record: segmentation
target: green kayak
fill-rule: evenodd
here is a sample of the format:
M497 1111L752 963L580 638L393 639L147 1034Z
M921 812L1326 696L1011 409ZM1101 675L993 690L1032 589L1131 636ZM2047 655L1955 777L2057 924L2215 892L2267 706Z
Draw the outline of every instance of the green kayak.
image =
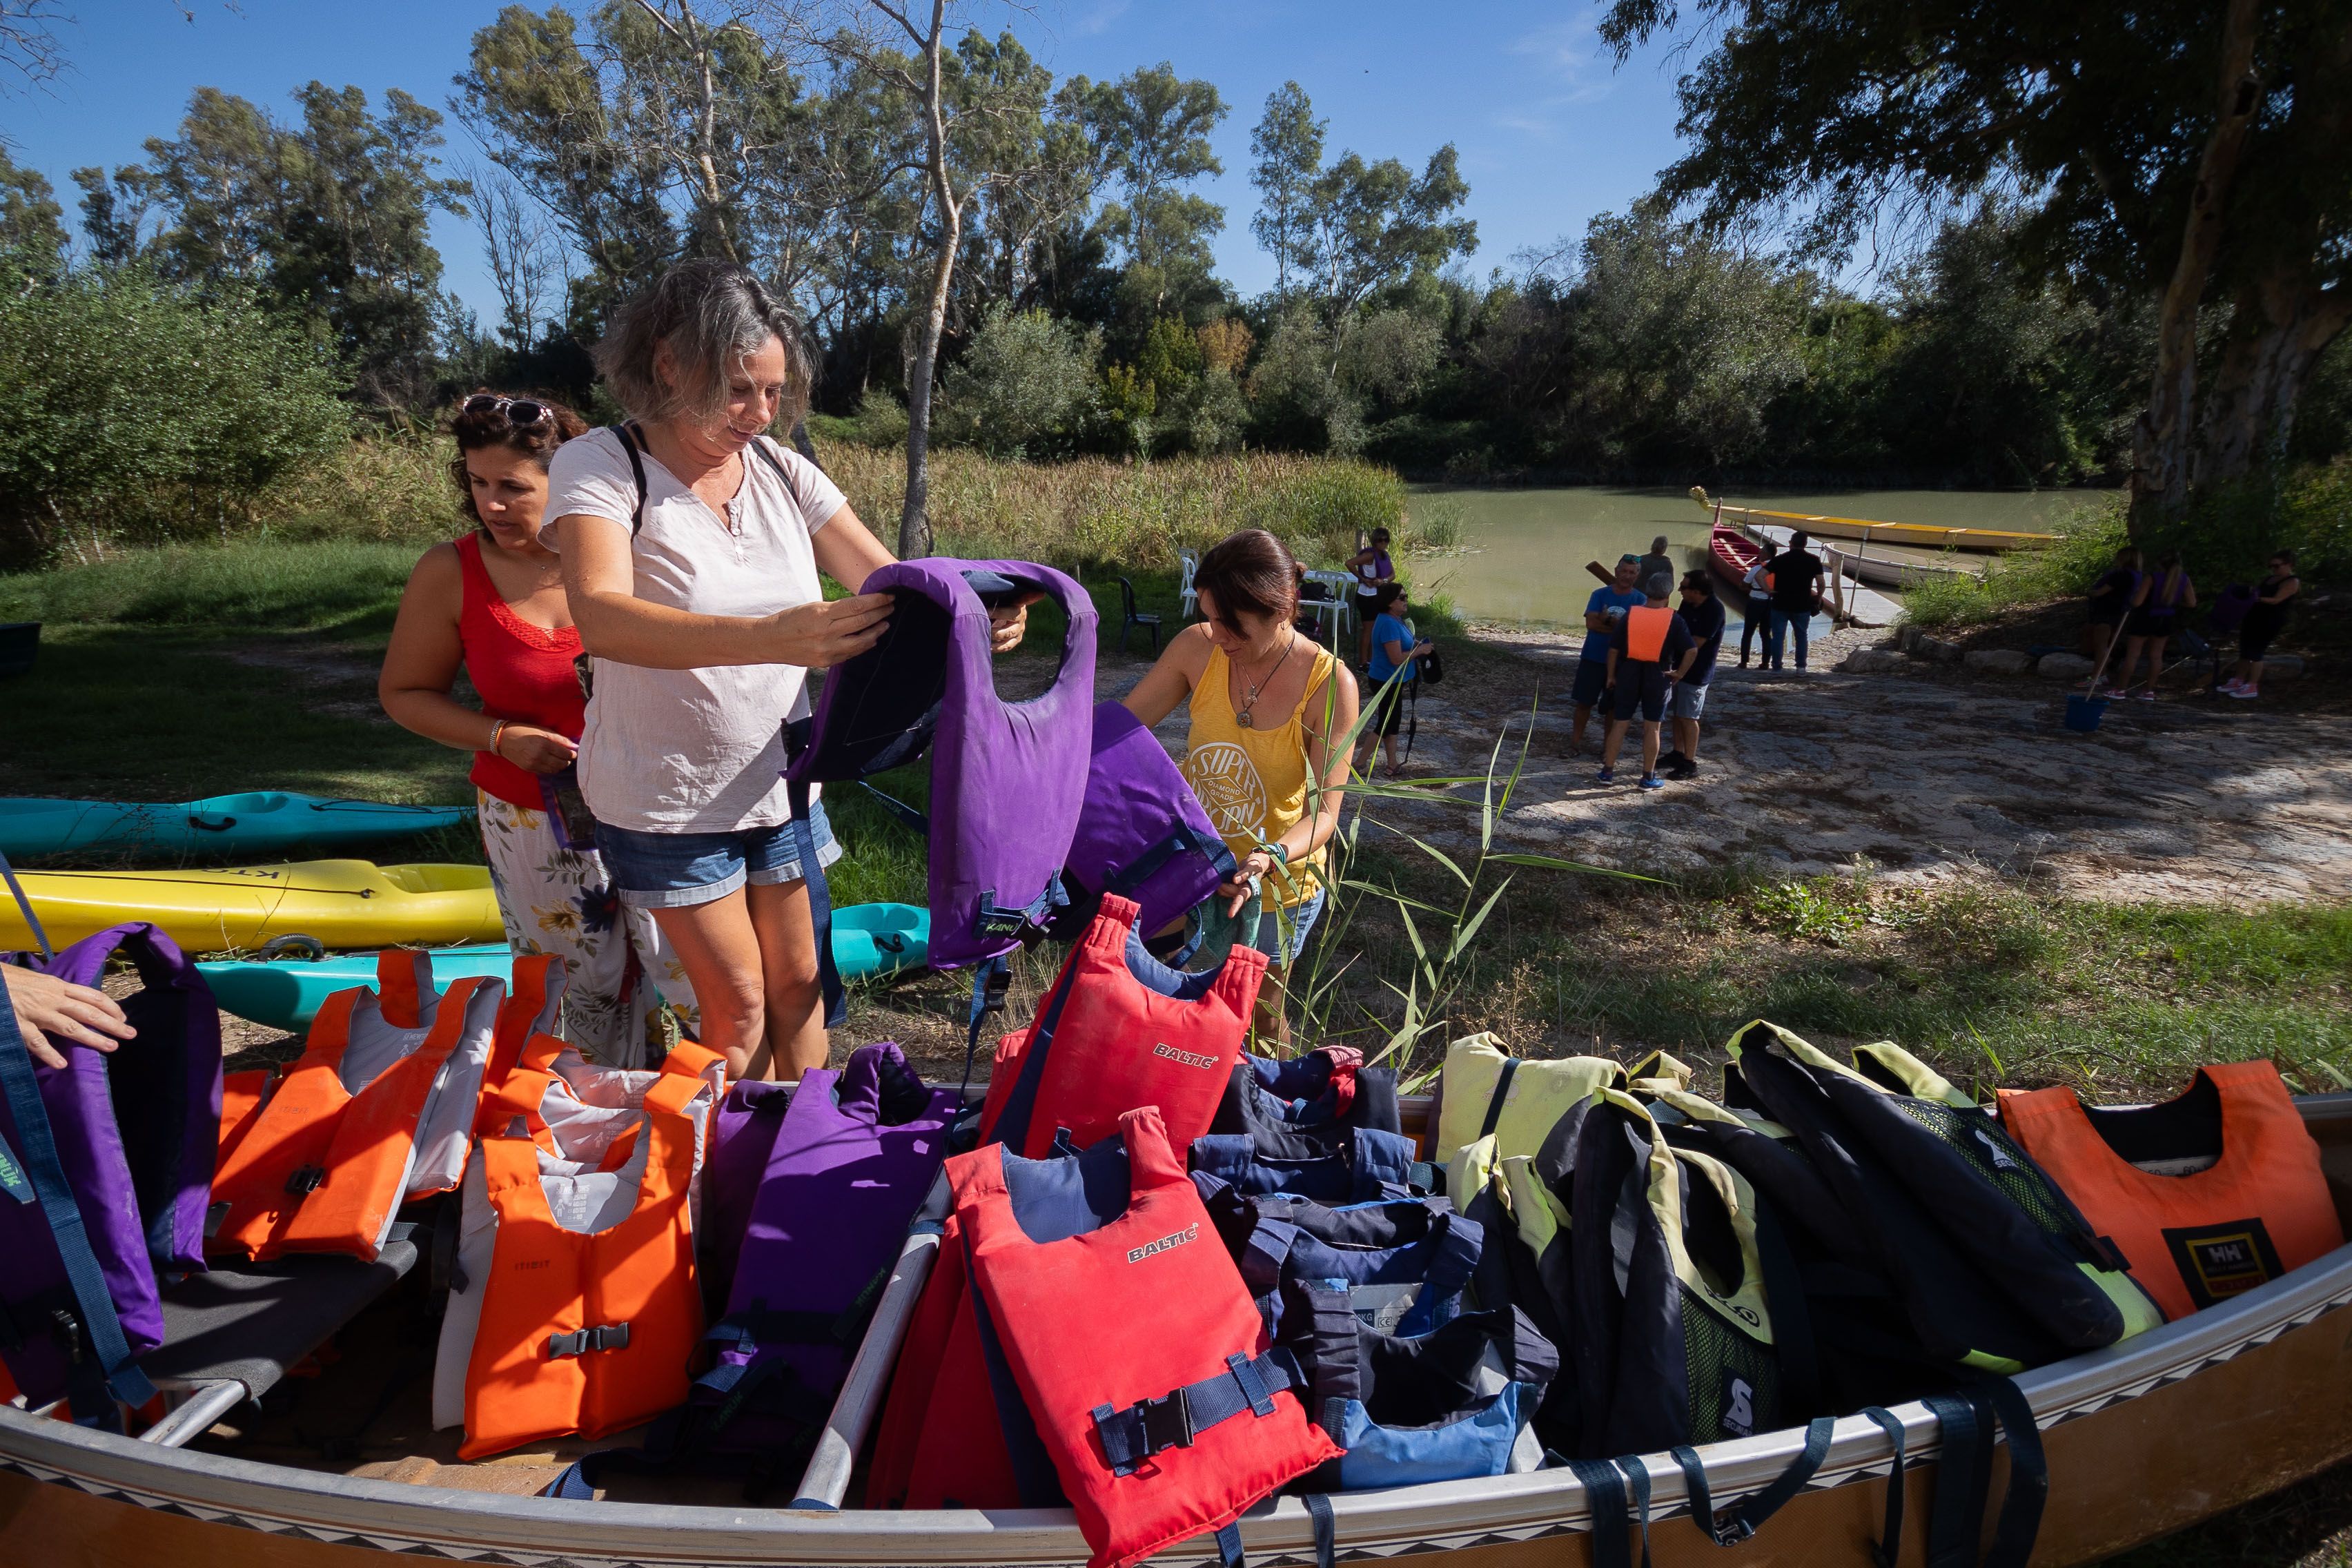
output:
M348 847L470 823L475 807L404 805L327 798L284 792L253 792L172 804L149 804L0 796L0 855L32 856L73 851L113 851L168 855L222 852L256 855Z
M221 1008L253 1022L295 1034L304 1032L327 997L339 991L374 984L377 955L370 951L311 959L298 957L198 963ZM834 911L833 946L837 968L845 981L872 979L928 961L929 910L905 904L877 903L845 907ZM492 976L511 982L512 954L503 943L436 949L432 957L435 984L442 989L461 977ZM289 950L304 947L303 938L289 938L283 942Z

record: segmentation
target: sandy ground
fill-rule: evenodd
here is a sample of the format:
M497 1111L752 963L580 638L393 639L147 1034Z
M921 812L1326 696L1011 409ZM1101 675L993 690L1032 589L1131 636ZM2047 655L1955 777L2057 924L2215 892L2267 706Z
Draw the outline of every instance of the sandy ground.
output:
M2063 688L2034 678L1981 679L1914 662L1895 674L1841 675L1829 667L1882 635L1843 633L1815 647L1811 673L1720 669L1709 701L1698 778L1648 795L1633 787L1638 759L1609 787L1594 782L1595 760L1565 755L1571 717L1565 701L1580 638L1481 627L1475 640L1503 657L1423 695L1412 772L1483 773L1496 734L1535 732L1525 774L1496 836L1507 847L1624 868L1685 870L1740 857L1801 874L1843 869L1866 860L1877 875L1906 882L1987 873L2030 878L2043 889L2116 900L2217 900L2338 898L2352 882L2352 721L2340 715L2284 712L2200 699L2112 705L2098 733L2081 736L2063 729ZM1453 801L1377 809L1457 844L1475 831L1475 790L1455 787Z

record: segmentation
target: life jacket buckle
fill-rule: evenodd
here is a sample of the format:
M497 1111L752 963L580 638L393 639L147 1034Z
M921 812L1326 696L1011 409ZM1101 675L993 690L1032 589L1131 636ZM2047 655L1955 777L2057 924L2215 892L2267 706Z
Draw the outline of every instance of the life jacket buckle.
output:
M548 1357L551 1360L577 1356L609 1349L625 1349L629 1342L629 1323L625 1322L588 1327L573 1332L551 1334L548 1342Z
M1718 1546L1728 1548L1743 1543L1757 1533L1756 1526L1742 1513L1734 1513L1726 1521L1723 1515L1714 1515L1706 1521L1708 1532Z
M285 1192L298 1197L306 1197L324 1184L327 1173L323 1166L310 1164L298 1167L289 1173L285 1184Z
M1141 1401L1136 1408L1140 1421L1146 1456L1155 1454L1171 1447L1192 1447L1197 1436L1186 1389L1180 1388L1160 1398Z
M78 1314L69 1308L59 1306L52 1309L49 1314L56 1336L65 1351L71 1364L79 1365L85 1360L83 1325Z

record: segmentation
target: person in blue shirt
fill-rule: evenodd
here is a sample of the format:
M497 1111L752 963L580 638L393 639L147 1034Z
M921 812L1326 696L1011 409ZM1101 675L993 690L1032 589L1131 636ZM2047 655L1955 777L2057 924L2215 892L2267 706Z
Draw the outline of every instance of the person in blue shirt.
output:
M1710 679L1723 642L1727 618L1726 609L1716 597L1713 582L1705 571L1692 571L1683 575L1678 615L1698 647L1687 671L1673 684L1667 710L1672 722L1674 749L1659 761L1659 766L1668 779L1686 780L1696 775L1701 715L1708 694Z
M1610 651L1612 634L1622 623L1625 612L1646 602L1638 585L1639 557L1629 552L1620 558L1612 583L1596 589L1588 599L1584 617L1588 635L1582 648L1571 692L1573 717L1569 752L1571 756L1580 754L1591 711L1610 688Z
M1370 598L1371 650L1369 672L1372 690L1369 700L1377 705L1377 731L1391 774L1399 772L1396 738L1409 689L1418 678L1418 664L1433 648L1431 641L1417 638L1407 615L1410 608L1404 585L1392 582L1381 584Z

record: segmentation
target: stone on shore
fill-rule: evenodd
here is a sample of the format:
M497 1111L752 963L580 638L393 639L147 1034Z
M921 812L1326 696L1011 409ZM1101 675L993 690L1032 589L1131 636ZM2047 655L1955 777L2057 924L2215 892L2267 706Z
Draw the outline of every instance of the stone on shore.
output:
M1861 648L1850 653L1837 668L1841 673L1860 674L1891 673L1902 669L1906 661L1900 654L1890 648Z
M1914 639L1908 650L1912 657L1933 662L1958 664L1965 654L1959 644L1923 633Z
M2036 674L2044 679L2058 680L2085 680L2096 668L2095 661L2074 653L2054 652L2042 656L2034 668Z
M1967 652L1962 660L1963 668L1974 673L2011 677L2023 675L2034 666L2032 656L2020 650L2007 649L1980 649Z

